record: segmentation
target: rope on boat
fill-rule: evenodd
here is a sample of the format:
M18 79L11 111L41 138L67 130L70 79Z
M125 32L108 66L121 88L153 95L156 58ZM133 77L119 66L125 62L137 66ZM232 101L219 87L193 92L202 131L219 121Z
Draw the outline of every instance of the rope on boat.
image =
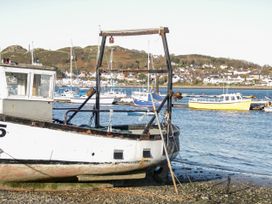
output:
M55 177L48 174L34 167L36 165L34 164L35 165L27 164L25 163L20 160L17 159L2 149L0 149L1 150L0 154L4 153L14 160L18 162L20 164L24 165L29 168L32 169L32 170L37 172L45 176L46 177L54 179Z
M106 131L111 132L112 130L112 121L113 109L110 109L109 113L109 117L108 130Z
M172 180L176 194L178 194L178 191L176 183L175 177L171 164L168 153L164 139L163 133L162 131L160 122L158 114L156 110L155 104L153 98L152 93L151 95L152 105L153 107L157 122L160 133L161 139L163 144L163 148L166 156L168 166L172 179Z

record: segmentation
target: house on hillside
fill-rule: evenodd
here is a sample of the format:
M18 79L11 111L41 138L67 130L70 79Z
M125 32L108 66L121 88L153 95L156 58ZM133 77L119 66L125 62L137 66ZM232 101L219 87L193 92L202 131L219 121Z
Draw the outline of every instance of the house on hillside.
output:
M211 75L209 76L204 78L203 81L204 84L211 84L216 85L214 84L219 84L221 80L220 79L219 75Z
M173 83L177 83L181 81L181 78L177 75L173 75L172 80Z

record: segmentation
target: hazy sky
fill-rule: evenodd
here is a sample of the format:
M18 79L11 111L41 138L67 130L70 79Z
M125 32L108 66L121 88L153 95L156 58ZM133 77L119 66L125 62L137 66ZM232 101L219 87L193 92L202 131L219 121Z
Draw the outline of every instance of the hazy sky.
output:
M33 41L35 47L55 50L56 49L70 46L71 38L74 45L84 47L88 45L94 45L98 43L98 35L99 25L101 25L102 30L140 28L166 26L171 30L168 36L168 41L170 52L177 55L182 54L201 54L219 57L242 59L263 65L268 64L272 65L272 0L266 0L15 0L0 0L0 47L3 49L10 45L19 44L26 48ZM129 48L142 49L147 49L147 40L140 41L133 39L122 41L121 45ZM152 52L158 52L155 44L161 42L151 39L150 48Z

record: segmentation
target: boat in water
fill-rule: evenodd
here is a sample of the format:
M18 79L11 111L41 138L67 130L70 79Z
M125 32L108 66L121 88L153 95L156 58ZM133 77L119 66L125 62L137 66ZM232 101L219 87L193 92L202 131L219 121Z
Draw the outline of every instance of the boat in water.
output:
M131 96L133 100L133 102L135 106L146 107L152 107L154 102L154 104L157 108L161 103L163 101L163 97L160 95L154 92L142 91L134 91Z
M157 29L147 29L112 31L101 31L100 35L102 38L99 57L96 67L96 87L89 90L85 101L77 108L67 108L63 120L53 118L52 114L54 97L53 97L56 76L56 72L54 68L44 66L0 64L0 181L21 181L54 180L69 178L81 178L85 176L100 175L118 175L138 171L144 171L151 170L161 166L168 157L173 159L178 154L179 148L179 128L172 123L172 68L167 44L166 35L168 28L162 27ZM159 119L154 116L147 123L139 124L112 125L111 121L106 127L100 124L100 113L107 112L114 114L121 112L141 112L142 110L105 110L100 108L100 73L103 69L102 62L107 37L139 35L151 35L158 34L162 37L168 69L162 70L169 75L167 94L161 104L156 110L157 114L164 111L167 119ZM94 124L73 124L73 119L79 112L89 112L94 114ZM82 109L92 96L96 96L94 109ZM160 122L155 123L155 119Z
M78 87L72 86L66 86L62 87L59 87L58 86L57 91L54 92L54 101L59 102L70 102L72 97L73 98L79 96L80 89Z
M272 106L267 106L266 108L265 106L263 110L266 112L272 112Z
M251 99L244 99L241 95L240 93L226 93L228 94L223 94L210 97L201 97L191 98L188 103L188 107L194 109L198 109L217 110L229 110L246 111L250 109L251 101Z
M100 105L109 106L114 104L116 99L115 96L116 95L111 95L107 93L102 93L100 96ZM82 104L88 97L87 95L82 95L84 96L70 98L70 101L68 102L73 103ZM96 103L96 99L94 98L92 98L88 100L87 103L93 105Z
M267 99L271 100L269 101L268 101L265 105L263 109L265 112L272 112L272 105L271 98L266 97L268 98Z

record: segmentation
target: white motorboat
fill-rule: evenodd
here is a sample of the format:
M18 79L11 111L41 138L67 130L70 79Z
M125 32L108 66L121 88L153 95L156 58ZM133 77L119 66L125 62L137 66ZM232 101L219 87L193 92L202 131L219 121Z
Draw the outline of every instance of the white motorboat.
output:
M106 105L110 105L114 104L115 98L114 96L106 94L101 94L100 97L100 104L106 106ZM68 102L74 103L81 104L89 97L86 95L82 95L84 96L70 98L70 101ZM96 103L96 99L94 98L92 98L87 101L88 104L94 104Z
M272 106L266 106L266 108L265 106L263 110L266 112L272 112Z

